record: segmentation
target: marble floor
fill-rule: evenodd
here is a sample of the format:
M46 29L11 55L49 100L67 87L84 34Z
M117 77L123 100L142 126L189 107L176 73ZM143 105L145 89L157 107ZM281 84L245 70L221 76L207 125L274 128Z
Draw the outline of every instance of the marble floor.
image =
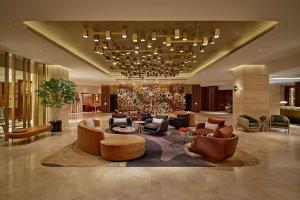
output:
M300 199L300 127L292 126L290 135L278 131L270 132L247 132L235 131L240 137L238 147L255 157L259 160L259 165L250 167L220 168L184 168L180 167L144 168L104 167L45 167L40 164L41 159L57 151L76 140L76 125L79 120L88 117L93 117L101 119L101 124L106 127L109 114L93 113L92 114L72 115L69 127L65 128L62 134L52 136L48 133L37 137L34 142L27 144L24 140L12 145L7 143L0 145L0 200L20 199L24 200L31 199L66 199L137 200L152 199L163 200L170 199L174 200L185 199L193 199L243 200L251 199L293 200ZM205 113L198 116L198 121L204 120L209 114ZM218 115L223 117L230 122L231 115Z

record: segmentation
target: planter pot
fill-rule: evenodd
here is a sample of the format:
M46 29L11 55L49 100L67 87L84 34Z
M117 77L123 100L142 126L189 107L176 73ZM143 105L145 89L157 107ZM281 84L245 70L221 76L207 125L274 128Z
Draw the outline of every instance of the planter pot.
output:
M47 122L51 124L51 132L61 132L62 130L62 120L54 120Z

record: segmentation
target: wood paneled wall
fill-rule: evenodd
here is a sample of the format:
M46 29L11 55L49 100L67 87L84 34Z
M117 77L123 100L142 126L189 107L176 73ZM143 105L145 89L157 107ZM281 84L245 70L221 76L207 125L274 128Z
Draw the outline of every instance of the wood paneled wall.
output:
M296 82L295 85L295 105L296 107L300 107L300 82Z
M110 111L110 85L102 85L101 88L101 99L102 107L101 105L102 111L102 112L107 113L111 112Z
M192 85L192 111L195 112L200 112L201 110L201 86L199 85Z

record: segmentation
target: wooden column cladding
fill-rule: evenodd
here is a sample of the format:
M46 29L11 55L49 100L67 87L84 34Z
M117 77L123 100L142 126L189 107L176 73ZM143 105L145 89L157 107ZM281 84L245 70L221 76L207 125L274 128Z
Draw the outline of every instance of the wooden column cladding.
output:
M12 126L12 130L15 130L16 126L16 55L12 55L12 75L11 92L11 110L11 116Z
M295 105L296 107L300 107L300 82L296 82L295 85Z
M110 86L108 85L102 85L101 88L101 104L102 102L101 108L102 112L107 113L111 112L110 111Z
M4 128L4 132L7 133L9 132L9 53L7 52L5 52L5 71L5 77L4 94L4 121L5 123ZM9 140L7 139L9 138L5 137L5 141Z
M200 112L201 110L201 86L199 85L192 85L192 111L195 112Z
M211 111L217 111L217 100L218 90L218 86L209 86L208 89L208 110Z

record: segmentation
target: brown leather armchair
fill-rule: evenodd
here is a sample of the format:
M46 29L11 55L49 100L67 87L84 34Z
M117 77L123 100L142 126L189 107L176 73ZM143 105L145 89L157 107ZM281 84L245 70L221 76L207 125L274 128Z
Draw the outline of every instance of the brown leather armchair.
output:
M174 115L184 115L188 114L189 116L189 127L194 127L196 124L196 114L194 112L182 111L176 111L175 110Z
M207 134L215 132L213 131L215 130L207 129L205 127L205 123L198 123L196 126L195 131L197 135L202 135L206 136ZM224 127L225 123L225 120L221 119L213 118L209 117L207 122L211 124L218 124L218 128L220 128Z
M209 137L200 135L196 137L192 143L191 147L188 149L192 152L196 153L200 155L205 159L211 161L221 161L230 158L234 153L236 149L236 147L238 143L238 135L233 134L231 138L221 138Z
M84 119L83 121L79 122L78 126L77 135L77 142L78 148L88 153L97 155L101 155L100 142L101 141L105 139L105 135L104 132L100 129L100 121L98 120L94 120L94 122L95 128L90 128L84 123L86 123Z

